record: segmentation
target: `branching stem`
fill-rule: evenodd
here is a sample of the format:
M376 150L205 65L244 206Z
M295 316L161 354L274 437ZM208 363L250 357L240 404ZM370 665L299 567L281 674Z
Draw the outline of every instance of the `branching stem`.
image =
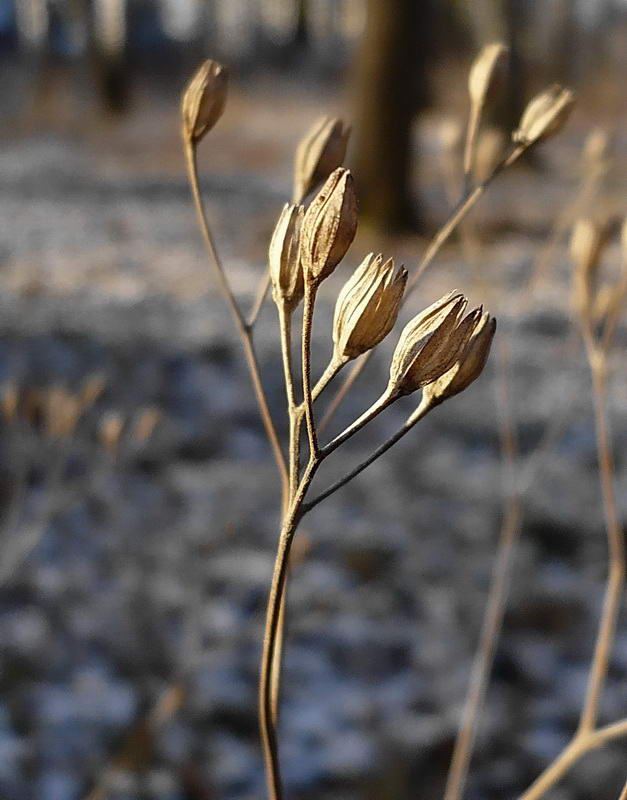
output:
M199 185L196 145L184 136L184 147L189 180L199 223L221 292L234 320L243 345L246 360L265 431L271 446L280 475L284 502L289 490L289 476L286 462L271 414L261 379L260 371L252 334L255 316L252 323L247 323L233 294L218 253L209 223Z
M424 254L408 282L403 303L405 303L414 289L419 279L432 262L442 247L456 228L483 195L494 179L505 169L513 164L524 153L528 146L524 145L517 145L508 156L497 165L489 176L481 183L465 192L463 197L431 241ZM318 431L323 432L372 356L373 351L369 351L358 359L346 377L319 424Z

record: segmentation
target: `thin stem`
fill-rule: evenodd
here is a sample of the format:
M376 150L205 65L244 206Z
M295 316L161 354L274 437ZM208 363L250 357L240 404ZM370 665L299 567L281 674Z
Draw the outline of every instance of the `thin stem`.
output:
M473 101L471 104L465 142L463 162L463 168L464 184L466 191L470 187L472 179L472 174L475 158L477 138L482 109L482 105L476 105Z
M627 719L621 721L588 733L578 734L551 765L540 775L527 791L520 796L519 800L538 800L542 797L561 780L572 766L585 754L602 746L612 740L627 735Z
M257 289L253 306L248 317L246 325L249 330L253 329L255 325L266 298L271 282L269 270L268 268L258 283Z
M281 781L275 719L272 703L272 671L275 664L282 605L289 562L290 551L296 529L302 514L302 506L303 500L320 462L316 457L311 457L284 521L280 535L269 596L264 634L259 687L259 720L269 796L270 800L281 800L283 796Z
M521 527L522 501L520 490L516 490L515 469L518 456L518 445L512 417L508 377L509 369L509 341L499 340L496 382L501 458L505 478L504 491L507 501L500 532L487 603L477 650L473 662L459 730L456 739L446 785L444 800L458 800L462 797L470 763L479 715L484 702L500 633L504 619L512 560Z
M322 458L325 458L333 452L340 446L357 433L367 424L393 403L398 397L398 395L390 392L387 390L358 418L333 439L319 451Z
M489 176L481 183L466 193L431 241L411 278L408 283L403 301L404 304L415 287L418 281L455 229L483 195L494 179L505 169L513 164L528 147L524 145L517 145L506 158L497 165ZM372 349L356 361L333 400L330 404L318 427L319 433L325 429L373 354Z
M290 424L289 465L289 498L291 499L296 489L299 477L299 451L298 442L295 435L295 425L297 413L297 409L293 369L292 346L291 332L292 328L291 312L280 301L278 308L281 348L288 416ZM284 514L287 509L285 503Z
M313 399L311 385L311 341L314 307L316 295L316 287L306 281L304 297L302 332L302 369L303 401L309 442L310 458L317 457L319 449L313 409Z
M341 488L362 472L409 432L434 406L424 398L418 407L408 418L401 428L381 445L365 460L344 476L332 484L310 501L304 504L302 513L307 513L321 502Z
M606 413L606 364L605 353L596 349L592 339L590 328L585 325L584 334L587 354L592 376L594 407L600 482L602 492L609 553L609 572L598 635L584 703L579 724L579 732L586 732L593 729L597 722L600 699L606 677L625 577L625 562L624 543L617 513L614 489L614 466Z
M479 644L472 666L469 685L465 701L460 725L448 774L444 800L457 800L462 797L471 757L478 717L484 701L498 641L504 617L512 558L520 529L521 511L521 497L515 494L511 499L502 523L496 559L493 569L489 595L484 617Z
M199 185L196 147L188 138L184 138L184 146L189 179L199 223L207 249L211 259L221 292L234 320L243 345L247 364L264 427L274 455L281 478L283 497L287 497L289 485L288 469L275 426L271 416L264 388L262 384L259 365L254 346L251 327L247 325L240 308L232 292L216 247L207 216Z
M609 571L600 623L585 697L578 728L574 738L555 761L544 771L520 800L536 800L541 797L560 780L574 762L589 750L599 746L609 740L627 733L627 720L595 730L598 718L600 699L607 674L611 647L614 639L617 619L625 577L625 561L624 544L617 515L614 491L614 473L612 453L607 420L605 383L606 367L605 353L595 342L591 325L588 320L582 320L582 332L592 377L596 435L600 477L609 550Z

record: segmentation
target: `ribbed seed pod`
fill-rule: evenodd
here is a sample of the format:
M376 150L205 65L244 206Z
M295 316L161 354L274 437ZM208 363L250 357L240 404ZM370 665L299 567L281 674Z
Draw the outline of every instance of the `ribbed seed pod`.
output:
M329 177L306 211L303 220L301 238L301 257L305 280L312 284L317 284L329 275L345 255L355 235L357 226L357 206L352 174L347 170L338 167Z
M530 101L523 112L518 128L512 135L513 141L518 144L530 145L554 135L559 132L569 117L575 102L575 96L573 92L555 84L539 94Z
M412 319L403 330L392 359L388 392L399 396L409 394L437 379L453 365L472 333L472 314L462 319L463 313L467 305L467 300L460 293L449 293Z
M585 165L589 168L605 164L610 156L611 141L606 130L599 127L592 130L585 140L582 154Z
M487 313L477 308L473 313L473 326L471 336L454 365L440 377L424 388L425 397L429 398L433 404L437 404L461 392L477 379L482 372L487 361L496 328L496 320Z
M351 129L338 118L322 117L312 128L300 142L296 150L294 166L294 197L299 203L312 191L329 176L334 169L341 166L344 160Z
M303 206L285 204L271 238L269 249L269 268L275 302L284 304L288 311L292 311L298 304L303 297L304 285L302 267L300 261L300 239L304 210Z
M503 81L506 70L509 50L505 45L499 42L495 42L487 45L483 48L473 63L469 72L468 89L472 104L477 108L480 109Z
M339 294L336 302L333 327L334 354L337 361L346 361L354 358L371 349L384 339L395 324L400 307L407 278L407 272L402 266L396 267L392 258L384 262L381 254L375 256L371 253L364 260L345 284Z
M191 80L182 97L181 108L184 134L189 141L197 143L212 129L222 115L226 103L228 84L228 72L224 66L214 60L206 60Z

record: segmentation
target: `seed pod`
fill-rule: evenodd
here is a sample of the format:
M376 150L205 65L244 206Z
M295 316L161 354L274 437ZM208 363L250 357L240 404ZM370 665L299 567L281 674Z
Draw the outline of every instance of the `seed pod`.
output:
M571 237L570 246L570 254L575 266L573 280L573 298L575 306L579 311L588 314L592 312L595 302L600 258L609 236L609 226L603 226L588 218L582 218L576 221Z
M17 416L19 401L19 391L18 387L15 383L11 382L4 385L0 391L0 412L5 422L10 425L15 423Z
M306 211L303 220L301 238L301 258L305 279L312 284L318 284L331 273L346 253L355 235L357 226L357 207L353 179L350 171L338 167L329 177Z
M506 72L509 50L505 45L499 42L495 42L485 46L474 61L469 72L468 89L472 105L477 109L481 109L489 97L493 95L495 91L503 81Z
M432 405L438 404L464 390L479 377L483 370L487 361L496 328L496 320L487 313L483 313L481 309L476 309L473 313L473 327L471 335L459 358L451 368L440 377L424 388L424 395L431 400Z
M137 445L143 445L150 439L162 416L161 412L158 408L152 407L146 407L139 412L134 421L131 435L133 442Z
M213 60L206 60L191 80L182 97L181 110L184 136L192 143L197 144L214 126L222 115L226 103L228 83L228 71L224 66Z
M294 198L300 202L332 173L331 172L343 163L351 130L349 126L345 126L341 119L323 117L312 128L300 142L296 150L294 166Z
M83 410L90 408L96 403L106 388L106 379L104 375L100 373L94 373L87 377L82 386L79 393L79 399Z
M48 391L45 401L45 427L47 436L52 439L61 439L69 437L73 433L82 411L82 406L79 399L62 387L54 386Z
M440 124L438 133L442 148L449 157L456 155L461 148L463 137L463 130L459 120L452 118L446 118Z
M273 289L273 296L276 304L283 303L288 311L292 311L298 304L302 298L304 290L303 274L300 259L300 237L304 211L303 206L285 204L271 238L269 249L269 268Z
M119 445L121 437L125 424L124 418L120 412L111 410L104 413L100 421L99 430L99 436L101 443L111 456L115 453Z
M512 135L513 141L518 144L528 146L557 134L566 122L571 112L575 102L575 95L571 90L563 88L559 84L555 84L539 94L530 101L523 112L518 128Z
M400 307L407 278L407 271L401 266L396 268L393 259L388 259L384 264L382 254L375 256L371 253L364 260L340 291L336 302L333 327L334 353L336 359L343 362L354 358L371 349L384 339L395 324Z
M603 128L597 127L590 132L584 141L582 156L584 164L589 168L591 168L604 165L607 161L611 148L611 144L610 139L607 133Z
M399 396L409 394L435 380L452 367L472 333L472 313L462 320L462 315L467 304L467 299L458 293L449 293L412 319L403 330L392 359L388 392Z

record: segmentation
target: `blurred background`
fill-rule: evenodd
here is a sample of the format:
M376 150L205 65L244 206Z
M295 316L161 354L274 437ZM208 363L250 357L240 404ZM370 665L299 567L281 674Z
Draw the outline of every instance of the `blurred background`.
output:
M179 94L200 61L210 56L228 64L232 78L226 113L200 146L201 183L228 274L245 307L251 305L276 217L291 193L293 153L299 140L321 115L340 115L354 126L348 160L358 184L362 226L347 259L321 291L314 338L315 370L322 370L329 355L333 303L343 280L369 250L394 256L411 269L461 193L461 148L468 109L467 69L482 45L500 38L512 51L506 84L488 110L479 144L478 168L484 176L503 153L527 99L554 80L575 87L580 100L566 130L496 180L465 226L444 248L403 313L404 319L450 289L459 288L498 317L500 350L475 386L437 410L390 453L304 520L290 587L281 741L287 795L295 800L372 800L441 797L485 606L499 531L507 508L502 426L513 429L519 452L513 467L524 488L508 605L465 797L479 800L516 797L567 743L577 724L601 606L607 559L588 371L570 309L569 231L576 216L625 217L627 5L623 0L4 0L0 0L0 498L0 796L5 800L249 800L265 796L255 708L263 618L278 526L279 484L231 321L218 295L195 221L180 142ZM583 759L550 796L556 800L615 800L627 776L627 742L620 741ZM610 364L609 398L621 519L627 514L626 328L621 324ZM408 398L373 424L330 461L319 486L345 473L399 426L416 402ZM256 339L272 409L285 436L283 387L274 308L265 305ZM335 417L338 431L371 403L386 382L393 333ZM622 617L602 705L602 723L626 717L627 629ZM603 255L606 270L619 270L621 247L614 236Z

